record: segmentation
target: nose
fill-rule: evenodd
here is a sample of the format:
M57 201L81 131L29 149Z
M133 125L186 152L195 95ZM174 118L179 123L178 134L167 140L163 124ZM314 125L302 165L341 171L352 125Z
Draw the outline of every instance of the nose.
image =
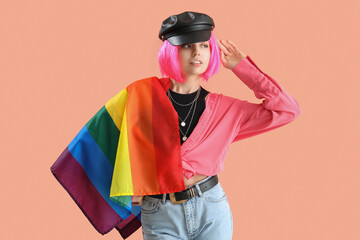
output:
M199 47L196 45L194 45L193 56L199 55L200 53L200 47Z

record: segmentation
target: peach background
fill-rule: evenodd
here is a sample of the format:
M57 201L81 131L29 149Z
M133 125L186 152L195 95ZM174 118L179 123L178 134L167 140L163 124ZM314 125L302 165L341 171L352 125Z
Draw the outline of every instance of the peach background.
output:
M157 63L157 52L161 44L157 36L162 21L167 17L187 10L207 13L214 18L216 26L214 33L217 39L230 39L264 71L278 81L300 104L302 113L297 120L278 129L232 144L223 171L219 174L233 212L234 224L234 239L253 240L360 239L359 224L360 219L359 136L359 92L360 88L359 69L359 19L360 5L358 0L337 2L308 0L296 1L277 0L269 1L147 1L35 1L0 1L0 26L1 132L0 217L1 239L121 239L116 229L103 236L95 230L70 197L51 174L50 167L76 134L107 100L132 81L154 75L160 76ZM222 67L220 72L203 85L208 90L255 102L262 102L230 71ZM142 239L141 228L128 239Z

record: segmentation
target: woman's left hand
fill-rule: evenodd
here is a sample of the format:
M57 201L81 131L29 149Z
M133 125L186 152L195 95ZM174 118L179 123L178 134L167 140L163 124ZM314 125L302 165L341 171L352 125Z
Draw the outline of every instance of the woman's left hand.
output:
M141 206L143 201L144 196L133 196L132 201L132 205L139 206Z
M217 40L220 50L220 58L222 63L225 68L232 69L244 58L247 56L244 54L238 49L234 43L229 40L225 41L223 40Z

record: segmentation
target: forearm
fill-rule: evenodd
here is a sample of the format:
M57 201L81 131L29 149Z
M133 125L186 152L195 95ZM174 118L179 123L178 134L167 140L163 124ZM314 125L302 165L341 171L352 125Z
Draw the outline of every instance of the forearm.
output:
M232 70L236 76L250 88L254 91L255 96L259 99L266 98L259 104L237 99L236 103L239 109L239 120L237 123L237 134L234 139L235 141L269 131L284 125L296 119L300 115L301 111L299 105L295 99L291 96L271 77L259 69L251 59L248 56L237 64Z
M286 92L284 88L275 80L270 76L260 70L255 64L249 56L241 60L232 70L236 76L250 88L254 91L255 96L259 99L265 98L262 104L266 109L271 110L291 112L296 115L300 114L301 110L296 100Z

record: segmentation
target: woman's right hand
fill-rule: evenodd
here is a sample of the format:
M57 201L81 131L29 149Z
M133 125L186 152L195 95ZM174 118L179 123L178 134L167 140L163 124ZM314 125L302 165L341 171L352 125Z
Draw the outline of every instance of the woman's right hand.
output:
M227 41L223 40L217 40L218 45L220 49L220 59L224 67L229 69L233 69L242 59L246 57L246 55L242 52L240 50L232 41L228 40Z
M139 206L143 205L142 204L142 203L144 196L133 196L132 201L132 205Z

